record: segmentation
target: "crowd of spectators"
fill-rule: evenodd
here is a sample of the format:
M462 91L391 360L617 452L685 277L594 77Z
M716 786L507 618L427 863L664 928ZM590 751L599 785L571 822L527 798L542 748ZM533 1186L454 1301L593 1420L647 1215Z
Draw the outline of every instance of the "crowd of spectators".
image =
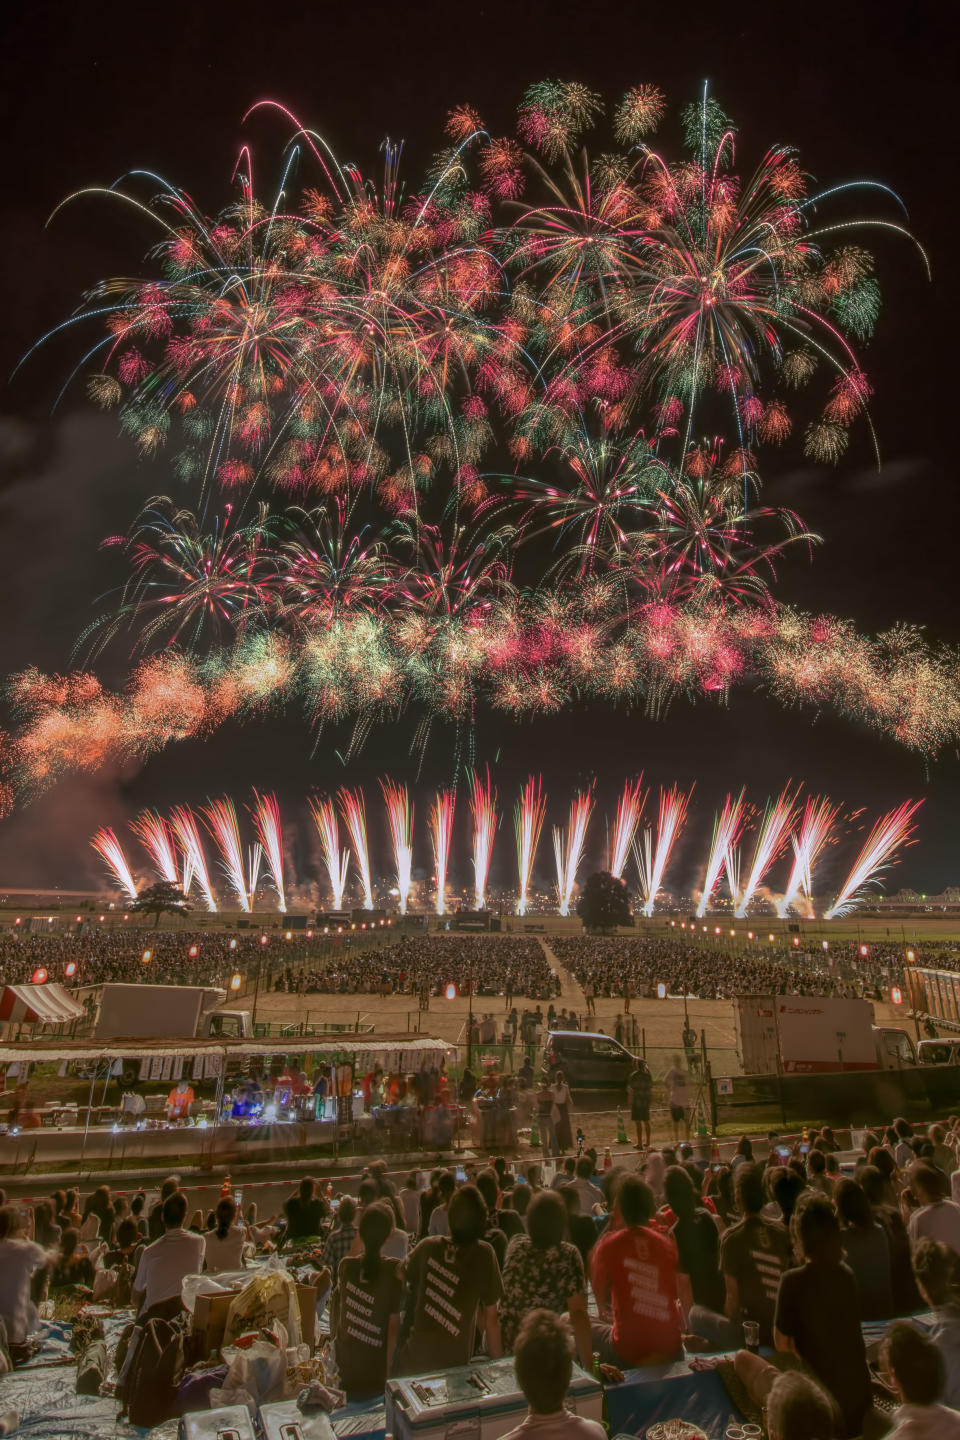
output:
M469 1363L477 1349L491 1359L512 1352L534 1416L560 1412L572 1354L613 1381L627 1368L666 1363L698 1352L736 1352L735 1370L755 1406L766 1406L770 1435L786 1440L882 1434L878 1397L894 1410L894 1436L960 1436L960 1202L960 1118L917 1131L904 1119L862 1137L862 1148L838 1158L838 1140L828 1128L790 1146L771 1136L767 1159L756 1161L751 1140L743 1137L729 1166L695 1160L689 1145L645 1151L635 1168L599 1168L596 1151L569 1158L546 1185L541 1162L466 1161L460 1174L439 1167L423 1189L415 1172L398 1188L379 1161L368 1166L356 1195L336 1196L305 1178L277 1216L262 1224L226 1194L212 1213L188 1218L188 1198L171 1177L150 1213L101 1186L81 1204L76 1190L58 1192L26 1213L0 1199L0 1312L13 1353L26 1343L35 1320L32 1307L47 1288L106 1294L106 1270L144 1316L173 1314L187 1273L230 1271L264 1250L313 1247L320 1313L332 1336L340 1382L350 1399L381 1393L386 1377ZM888 1323L872 1369L861 1325L865 1320ZM537 1389L529 1356L539 1353L560 1394Z
M729 948L720 936L694 940L672 935L668 937L585 937L560 936L550 939L556 958L572 972L589 997L626 998L655 993L657 984L666 984L668 993L707 999L729 999L748 994L794 994L876 999L888 998L892 985L904 986L904 946L831 941L825 951L819 941L804 941L799 946L771 944L761 936L749 947ZM938 957L936 945L924 945L924 960L936 963ZM955 965L952 945L950 965Z
M271 934L267 948L261 944L261 931L199 931L112 927L88 929L69 934L38 934L13 929L0 934L0 976L6 984L28 983L38 967L45 970L49 979L75 986L107 982L225 985L236 970L249 976L260 970L266 982L277 990L300 994L402 993L430 998L452 981L463 994L472 986L476 995L512 995L547 1000L559 993L559 984L536 938L515 936L431 935L404 936L374 947L348 935L336 938L293 932L289 941Z

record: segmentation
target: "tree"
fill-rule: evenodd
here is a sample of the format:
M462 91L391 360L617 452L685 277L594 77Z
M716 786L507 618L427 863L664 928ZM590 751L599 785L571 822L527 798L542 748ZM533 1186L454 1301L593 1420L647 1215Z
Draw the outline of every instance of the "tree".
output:
M166 912L183 915L191 909L181 887L163 879L140 891L136 899L129 907L131 913L155 914L155 928L158 928L161 915Z
M625 882L604 870L590 875L585 884L577 908L577 913L588 931L605 931L620 926L632 926L634 922L630 906L630 893Z

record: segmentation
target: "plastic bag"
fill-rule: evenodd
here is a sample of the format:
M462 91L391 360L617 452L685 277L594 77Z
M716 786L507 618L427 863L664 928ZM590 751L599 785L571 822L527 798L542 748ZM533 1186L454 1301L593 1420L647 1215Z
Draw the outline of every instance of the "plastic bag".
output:
M281 1343L285 1338L277 1321L271 1329L277 1341L261 1339L246 1347L224 1346L221 1353L227 1365L227 1374L221 1388L211 1392L211 1406L229 1404L247 1404L247 1396L259 1405L287 1398L286 1364L286 1347Z
M254 1277L230 1304L224 1334L224 1345L228 1345L239 1335L247 1331L258 1331L269 1326L271 1320L278 1319L286 1329L288 1339L284 1344L296 1345L300 1343L299 1312L295 1282L291 1274L284 1269L268 1267Z
M96 1271L94 1276L93 1293L93 1303L97 1304L105 1301L112 1296L117 1281L117 1271L109 1266Z
M183 1279L181 1286L181 1301L188 1313L193 1314L198 1293L211 1293L222 1292L229 1288L219 1283L211 1276L204 1274L188 1274Z

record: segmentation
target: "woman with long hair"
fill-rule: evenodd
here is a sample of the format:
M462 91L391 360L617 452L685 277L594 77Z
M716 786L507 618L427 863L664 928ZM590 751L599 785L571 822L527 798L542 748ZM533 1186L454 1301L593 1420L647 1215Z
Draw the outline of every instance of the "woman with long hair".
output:
M678 1250L677 1288L686 1327L692 1304L702 1306L714 1312L722 1312L725 1301L725 1287L719 1264L719 1235L716 1223L708 1210L699 1203L700 1198L686 1170L679 1166L672 1166L666 1171L665 1184L666 1201L676 1218L670 1232Z
M205 1270L212 1273L241 1269L243 1262L244 1228L236 1223L237 1211L236 1203L230 1196L220 1199L214 1214L215 1226L205 1234Z
M60 1255L51 1275L51 1289L79 1286L92 1288L94 1280L94 1267L81 1242L79 1230L71 1227L65 1230L61 1238Z
M360 1256L348 1256L341 1260L331 1307L331 1321L341 1385L349 1400L382 1394L391 1370L398 1335L403 1296L403 1266L399 1260L383 1257L382 1250L394 1228L393 1207L381 1200L368 1205L360 1218L359 1235L364 1249Z

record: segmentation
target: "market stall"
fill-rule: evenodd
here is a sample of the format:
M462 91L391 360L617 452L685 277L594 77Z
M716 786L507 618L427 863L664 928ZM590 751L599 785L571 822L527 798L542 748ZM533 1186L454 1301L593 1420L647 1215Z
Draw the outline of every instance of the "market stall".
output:
M0 1065L15 1069L18 1085L28 1088L36 1066L46 1067L42 1074L83 1081L86 1099L54 1100L28 1109L30 1124L9 1123L0 1137L0 1173L53 1168L79 1162L122 1168L180 1157L205 1166L281 1157L319 1147L411 1148L421 1143L437 1149L452 1139L457 1118L454 1102L456 1079L447 1076L446 1063L454 1054L442 1039L419 1034L343 1034L266 1040L241 1039L46 1041L0 1045Z

